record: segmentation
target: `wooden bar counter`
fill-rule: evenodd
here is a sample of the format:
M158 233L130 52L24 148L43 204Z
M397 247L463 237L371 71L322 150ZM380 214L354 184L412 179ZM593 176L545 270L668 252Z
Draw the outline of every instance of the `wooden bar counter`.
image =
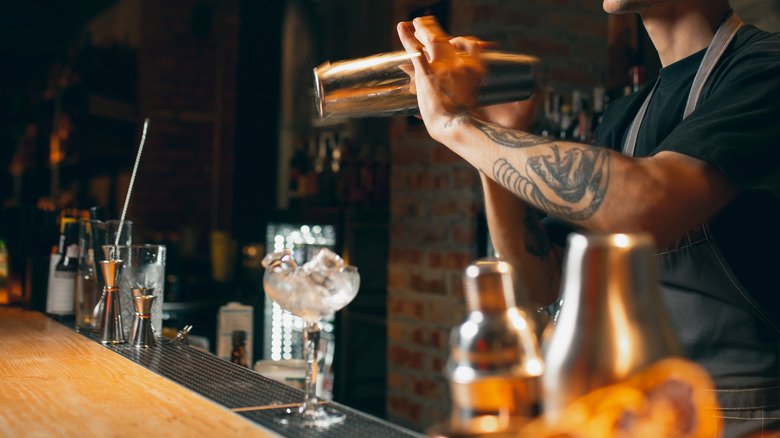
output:
M27 311L17 308L0 306L0 437L179 437L219 437L223 436L260 437L280 436L218 404L165 378L160 376L37 312Z
M80 334L40 313L0 305L0 437L209 437L260 437L343 438L422 438L422 435L335 402L328 402L331 408L344 413L345 421L326 428L309 428L284 425L276 421L278 413L301 406L303 391L265 377L249 369L220 359L208 352L160 337L153 348L135 348L129 344L102 345L94 333Z

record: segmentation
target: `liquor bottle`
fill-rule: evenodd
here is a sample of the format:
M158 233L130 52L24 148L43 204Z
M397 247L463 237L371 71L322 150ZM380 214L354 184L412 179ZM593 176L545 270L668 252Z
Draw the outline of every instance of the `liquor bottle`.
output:
M546 87L544 91L543 106L544 116L539 122L534 131L543 137L552 138L556 138L560 132L560 124L559 126L561 115L560 111L561 103L561 96L556 93L554 89L550 87Z
M450 384L453 405L449 428L454 431L478 434L483 432L512 431L539 414L540 404L540 378L544 368L533 318L517 305L516 276L512 266L503 261L484 258L466 268L464 275L464 286L468 315L462 323L454 328L450 340L451 349L445 371ZM489 425L492 430L483 429Z
M629 72L631 80L631 89L632 93L638 92L645 83L645 70L643 66L635 65L631 67Z
M309 136L309 144L307 156L307 164L305 183L305 194L302 200L304 205L309 206L315 204L318 198L320 190L319 183L320 178L319 175L323 168L324 164L321 160L320 153L320 142L318 133L314 133Z
M7 282L8 274L8 253L6 245L3 239L0 237L0 288L4 288Z
M591 135L591 124L590 120L591 116L588 106L588 102L585 96L578 90L576 90L572 93L573 123L572 138L579 142L589 142Z
M324 132L320 137L317 166L319 181L319 192L317 202L317 206L327 207L331 206L335 203L336 179L333 157L332 153L334 149L334 136L332 132Z
M77 223L74 218L62 217L57 253L52 255L50 259L50 268L46 304L46 313L55 319L63 321L75 318L75 296L79 249L77 237Z
M303 139L301 135L296 136L295 150L290 162L290 169L288 190L288 194L290 201L290 208L298 208L301 199L306 196L307 184L306 179L308 175L308 161L306 152L303 143Z
M242 330L234 330L232 333L232 341L231 362L239 365L245 367L247 367L245 351L246 336L246 332Z
M561 110L560 131L558 137L562 139L571 139L573 136L573 129L574 121L573 110L572 105L568 104L564 104L561 106Z
M591 126L590 131L594 133L602 121L605 108L607 100L607 97L603 86L596 86L593 90L593 100L591 120Z

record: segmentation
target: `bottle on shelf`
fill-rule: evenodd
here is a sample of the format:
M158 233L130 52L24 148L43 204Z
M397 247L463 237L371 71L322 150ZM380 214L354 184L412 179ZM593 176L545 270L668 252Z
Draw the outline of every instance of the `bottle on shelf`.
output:
M4 288L7 282L8 274L8 253L6 245L4 240L0 237L0 288Z
M593 97L591 121L591 132L595 133L597 127L601 124L607 100L604 86L595 86L593 89Z
M638 65L634 65L629 69L630 83L630 88L627 88L628 94L637 93L645 83L645 70L643 66Z
M573 132L574 120L573 109L571 104L562 104L561 108L560 131L558 137L562 139L571 139L573 136Z
M308 165L308 158L303 143L303 136L297 135L295 142L295 150L290 162L290 169L288 190L288 194L290 201L290 205L294 208L298 206L302 198L306 196L307 189Z
M324 165L320 158L319 151L319 139L318 134L314 133L309 136L309 149L307 155L307 163L305 193L302 200L304 205L311 205L316 203L320 191L319 180L319 175L322 170Z
M544 117L540 120L538 125L535 130L541 136L549 138L554 138L558 136L560 132L560 116L561 96L551 87L546 87L544 91L543 104Z
M572 94L572 115L573 121L572 138L577 141L586 143L591 140L591 125L590 121L591 117L591 113L586 96L580 90L575 90Z
M56 320L64 321L75 318L75 295L79 250L77 233L78 229L76 219L69 217L63 217L61 221L59 241L56 253L51 255L48 286L45 312Z
M335 202L336 180L336 175L334 167L333 153L335 140L333 132L323 132L320 136L319 146L317 160L317 169L319 180L319 195L317 199L317 205L324 207L332 206Z
M240 330L234 330L232 333L232 341L231 362L244 367L248 366L247 364L245 351L246 337L246 331Z

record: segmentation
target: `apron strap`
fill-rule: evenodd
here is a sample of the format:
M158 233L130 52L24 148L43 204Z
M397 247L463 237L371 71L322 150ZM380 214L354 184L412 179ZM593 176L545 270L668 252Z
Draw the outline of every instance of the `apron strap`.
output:
M743 23L737 14L732 10L726 17L725 21L721 24L712 41L708 47L692 84L683 118L686 118L695 109L705 83L714 69L715 66L735 36L738 30L742 27Z
M719 60L743 23L736 13L732 9L719 27L705 53L695 77L690 91L683 118L687 117L695 109L705 83ZM630 156L634 155L639 129L660 78L656 82L639 110L630 127L623 148L623 155Z
M661 78L657 78L650 92L637 113L630 127L624 144L622 153L626 156L633 157L635 150L639 129L643 120L651 99L657 86Z

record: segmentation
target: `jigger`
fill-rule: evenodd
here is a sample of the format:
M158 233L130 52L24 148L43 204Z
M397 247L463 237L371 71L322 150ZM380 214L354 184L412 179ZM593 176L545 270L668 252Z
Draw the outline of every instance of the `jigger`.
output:
M136 316L132 338L132 345L137 348L147 348L155 346L155 341L154 334L151 322L151 309L156 296L152 295L133 295Z
M104 277L105 283L104 289L105 303L101 320L100 331L101 337L100 342L106 344L117 344L126 342L123 328L118 286L120 282L121 272L123 264L122 260L101 260L99 264Z

